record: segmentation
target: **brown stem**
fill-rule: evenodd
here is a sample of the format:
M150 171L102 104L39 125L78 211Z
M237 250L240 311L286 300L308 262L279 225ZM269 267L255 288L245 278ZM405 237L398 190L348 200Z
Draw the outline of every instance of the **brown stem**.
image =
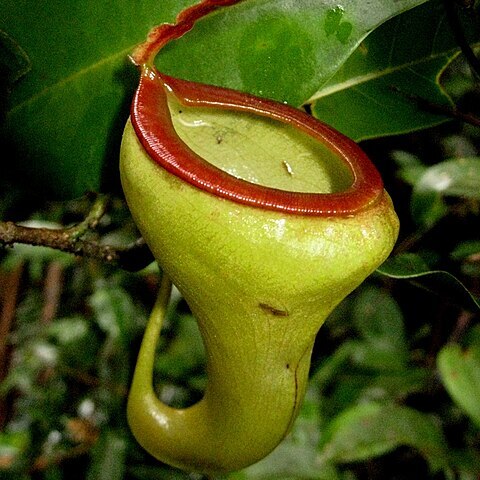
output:
M0 222L0 246L10 246L16 243L28 244L35 246L43 246L85 257L94 258L130 271L136 271L143 268L153 261L153 257L143 239L136 240L132 245L125 247L117 247L102 244L98 238L89 238L86 234L95 229L106 210L108 200L105 196L98 195L87 217L80 223L71 227L55 229L45 228L34 228L17 224L10 221Z
M461 311L458 316L456 324L454 329L449 338L449 342L456 343L460 341L474 317L473 313L465 311Z
M18 225L13 222L0 222L0 242L7 246L17 243L48 247L77 255L98 259L108 263L117 265L128 270L136 270L138 266L133 258L137 253L141 256L139 264L144 265L148 258L154 259L143 251L147 248L144 241L140 239L130 246L125 248L119 248L108 245L104 245L95 240L80 239L76 238L77 229L57 229L35 228Z
M59 465L64 461L73 459L84 455L88 453L97 441L100 433L97 427L87 420L78 418L73 418L68 421L66 426L70 437L77 442L77 445L64 450L53 453L41 455L35 460L30 470L31 473L42 471L53 465Z
M8 340L9 336L15 316L16 307L20 288L23 269L23 264L19 264L13 271L6 273L0 272L1 285L0 296L2 303L0 311L0 384L7 375L10 362L9 359L9 351ZM7 420L8 413L7 403L6 399L0 398L0 431L2 430Z
M41 318L41 323L44 325L48 325L56 316L62 291L63 277L63 266L59 261L54 261L49 264L47 269L44 286L44 303Z
M15 224L14 222L0 222L0 245L9 246L15 243L22 243L39 246L45 246L71 253L79 254L85 248L80 240L87 232L95 229L106 210L108 201L108 197L101 195L97 195L93 204L88 214L83 221L71 227L58 229L42 228L34 228ZM80 248L77 247L76 243L80 243ZM89 251L88 246L85 250Z

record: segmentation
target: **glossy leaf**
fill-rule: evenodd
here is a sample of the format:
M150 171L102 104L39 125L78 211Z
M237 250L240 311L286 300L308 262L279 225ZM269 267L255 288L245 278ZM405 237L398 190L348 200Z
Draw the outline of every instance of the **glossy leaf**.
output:
M397 303L388 292L372 287L369 287L360 292L357 296L355 302L352 319L357 329L363 338L373 346L381 344L387 345L396 352L396 355L403 357L407 354L405 339L405 333L403 325L403 315Z
M296 105L300 105L313 95L343 63L367 34L388 19L423 2L418 0L375 0L367 3L356 0L346 0L340 3L324 0L291 2L286 0L261 0L256 2L246 1L217 13L198 22L193 31L162 51L156 62L161 71L183 78L232 88ZM182 58L190 61L183 63Z
M433 106L450 106L450 100L440 86L439 78L444 69L459 51L458 46L446 19L442 1L432 1L395 18L384 24L363 41L359 47L330 81L313 96L315 100L313 111L315 115L357 141L382 136L403 133L435 125L448 119L436 111ZM480 42L478 31L471 34L472 41ZM464 28L472 28L474 21L467 21ZM349 112L339 116L338 112Z
M31 71L17 82L12 92L6 114L5 137L12 146L12 155L2 160L25 177L25 182L41 193L53 193L65 197L79 196L87 190L100 188L102 175L111 175L113 171L104 172L105 158L115 163L123 127L137 75L127 57L132 48L143 39L153 24L173 20L177 12L190 2L186 0L155 1L143 2L132 11L132 3L120 1L110 4L91 1L79 2L35 2L6 0L2 4L0 27L25 53L31 61Z
M480 429L480 344L472 346L463 351L459 345L454 344L444 346L437 358L437 363L440 373L442 381L446 389L455 402L460 406Z
M67 197L77 196L89 189L98 189L104 179L108 189L116 182L116 159L123 125L128 115L128 107L138 76L126 58L135 45L143 40L151 27L164 21L172 21L177 13L192 2L187 0L149 1L133 7L131 2L117 0L114 5L92 1L36 2L7 0L3 2L0 27L27 53L33 69L15 86L6 115L6 136L15 148L15 156L5 160L40 192ZM334 72L368 33L387 19L425 0L375 0L367 4L356 0L344 0L342 11L337 10L337 3L324 0L311 1L263 0L258 2L248 1L221 11L200 22L192 32L165 49L158 58L162 70L185 78L232 87L299 105L309 98Z
M382 266L377 269L377 272L391 278L409 280L418 285L438 295L443 299L462 306L464 308L475 311L480 310L480 301L453 275L448 272L439 270L432 270L426 265L422 258L415 254L402 254L388 259Z
M446 455L445 440L441 431L434 419L424 414L410 408L393 405L382 405L374 403L364 403L353 407L339 414L329 425L321 443L321 458L333 460L338 463L359 461L384 454L400 446L409 446L419 451L427 460L432 471L438 470L446 465Z

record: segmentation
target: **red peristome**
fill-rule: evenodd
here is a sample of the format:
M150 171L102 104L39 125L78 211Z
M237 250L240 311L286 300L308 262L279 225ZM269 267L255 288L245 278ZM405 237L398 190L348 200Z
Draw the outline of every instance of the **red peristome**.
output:
M200 3L186 9L179 14L175 24L163 24L153 29L149 34L147 41L137 47L132 56L133 61L142 68L141 80L132 104L131 115L133 125L140 142L153 160L166 170L194 186L217 196L255 207L300 215L341 216L353 214L373 203L382 196L383 185L380 175L363 151L352 141L330 127L299 110L280 103L232 90L178 79L159 73L153 65L154 58L161 48L170 41L180 37L192 28L197 20L219 8L239 3L244 0L205 0ZM352 172L353 183L346 191L335 193L313 193L291 192L255 184L236 178L211 164L192 151L177 135L173 126L167 101L168 95L174 95L181 104L242 111L274 119L299 129L321 142L343 159Z
M333 216L344 216L351 215L369 206L382 196L383 184L379 173L363 151L351 140L335 130L302 111L284 104L228 89L178 79L161 74L152 67L144 66L140 82L131 109L132 122L137 136L150 157L166 170L192 185L217 196L254 207L300 215ZM345 191L332 193L314 193L292 192L251 183L233 176L209 163L193 151L178 137L171 120L167 95L174 95L182 105L234 110L251 113L276 120L293 126L321 142L346 162L352 172L353 184Z

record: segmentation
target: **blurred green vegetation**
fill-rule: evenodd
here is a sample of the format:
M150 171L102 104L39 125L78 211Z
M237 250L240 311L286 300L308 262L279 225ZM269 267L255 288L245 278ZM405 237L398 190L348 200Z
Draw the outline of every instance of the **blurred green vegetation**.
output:
M473 480L480 478L480 194L480 128L455 117L448 122L420 132L366 141L361 145L380 169L401 221L401 235L391 260L337 307L320 331L314 349L309 390L292 432L272 454L257 464L225 478L243 480L277 479L360 480L394 479ZM147 317L155 299L159 275L155 264L133 274L91 259L79 258L42 247L17 246L0 250L0 476L4 480L136 480L177 479L202 480L202 476L184 473L157 462L138 446L126 425L126 396ZM189 405L200 399L206 382L202 341L186 303L176 294L162 333L155 369L155 388L161 400L178 407ZM67 225L83 220L91 204L87 198L58 203L32 198L32 188L7 176L0 176L0 218L38 225ZM442 83L456 107L480 119L480 85L463 56L458 56L443 74ZM122 199L115 196L97 228L104 244L126 245L138 235Z
M392 260L401 259L394 268L383 267L336 309L319 333L313 357L310 385L305 404L291 434L268 458L245 470L227 476L232 479L372 479L389 478L476 479L480 473L480 440L478 400L480 393L480 333L478 301L480 289L479 129L455 121L420 133L365 142L363 146L380 167L401 219L403 231ZM203 477L186 474L156 462L135 443L124 418L126 396L145 322L155 298L159 273L153 264L138 273L129 273L93 260L78 258L46 248L18 246L1 251L2 345L5 355L1 393L0 474L4 479L194 479ZM155 389L161 399L180 408L199 400L206 383L203 348L196 324L183 300L176 295L162 334L156 365ZM36 225L63 225L79 221L88 213L88 198L62 203L46 203L32 211L26 191L3 182L2 216L16 220L27 218ZM114 199L98 228L104 242L124 246L137 235L122 199ZM420 261L424 272L449 272L449 282L424 282L412 273ZM472 82L458 98L479 106L479 89ZM468 75L465 63L459 60L448 82L463 82ZM432 178L438 175L451 181L441 190Z

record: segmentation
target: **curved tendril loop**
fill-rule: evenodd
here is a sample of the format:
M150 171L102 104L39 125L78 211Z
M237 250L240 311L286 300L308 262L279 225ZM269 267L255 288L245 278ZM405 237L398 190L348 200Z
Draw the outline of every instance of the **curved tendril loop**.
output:
M237 470L263 458L286 436L297 414L307 385L311 351L316 333L333 308L366 278L390 253L398 233L398 221L379 174L365 154L353 141L298 109L276 102L232 90L178 79L159 73L153 64L154 57L165 44L189 31L198 19L220 7L235 4L242 0L206 0L182 12L174 25L161 25L150 32L148 40L134 51L132 58L142 71L122 143L120 165L123 189L133 217L164 273L158 298L149 320L138 358L128 402L128 420L134 436L145 449L162 461L186 470L210 473ZM244 181L214 166L188 147L175 131L169 106L171 96L182 105L246 112L290 125L321 143L350 169L352 182L345 190L332 193L308 193L282 190ZM155 349L170 294L171 283L168 277L177 285L198 322L206 353L208 381L204 397L197 403L185 409L171 408L156 397L152 383Z

